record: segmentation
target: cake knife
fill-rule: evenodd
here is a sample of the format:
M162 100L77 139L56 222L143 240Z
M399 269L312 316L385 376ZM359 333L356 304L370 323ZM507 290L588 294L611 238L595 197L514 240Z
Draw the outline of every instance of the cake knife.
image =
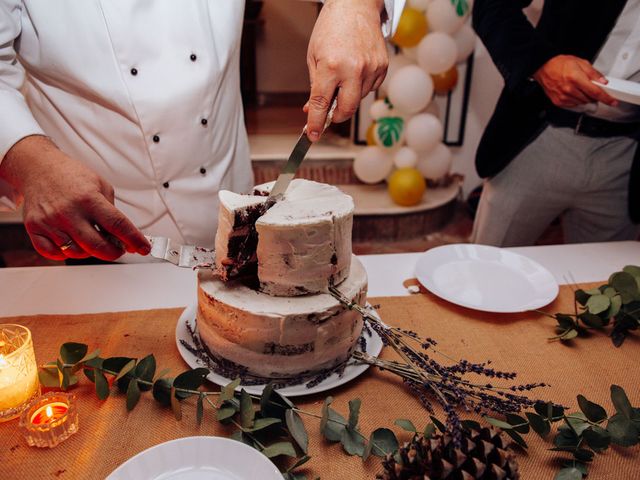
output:
M274 185L266 202L269 208L281 198L286 191L296 172L306 155L312 144L307 135L307 125L305 125L302 132L289 157L287 162L281 171ZM333 117L337 104L337 93L333 99L324 124L323 133L332 122Z

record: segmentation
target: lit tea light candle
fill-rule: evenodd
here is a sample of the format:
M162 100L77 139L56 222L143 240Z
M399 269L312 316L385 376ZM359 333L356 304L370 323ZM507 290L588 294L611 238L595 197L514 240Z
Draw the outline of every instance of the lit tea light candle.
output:
M78 431L78 415L75 403L75 396L62 392L50 392L32 401L22 415L20 421L20 427L27 442L30 446L47 447L53 447L65 440L70 436Z
M39 394L39 385L36 362L33 347L31 333L27 328L19 325L4 324L0 326L0 422L12 419L20 415L31 399Z

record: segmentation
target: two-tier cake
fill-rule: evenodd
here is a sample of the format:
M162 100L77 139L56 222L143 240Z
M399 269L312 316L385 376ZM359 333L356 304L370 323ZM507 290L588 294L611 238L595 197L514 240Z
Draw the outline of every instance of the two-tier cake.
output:
M200 338L211 354L247 368L249 373L263 377L289 377L330 368L346 362L355 346L362 330L362 319L358 314L339 303L328 291L329 286L337 286L344 296L362 305L366 302L367 278L363 266L351 253L351 238L354 206L351 198L335 187L306 180L293 180L282 200L267 209L266 200L273 183L257 186L252 195L241 195L226 191L220 192L220 212L216 243L216 270L199 270L197 327Z

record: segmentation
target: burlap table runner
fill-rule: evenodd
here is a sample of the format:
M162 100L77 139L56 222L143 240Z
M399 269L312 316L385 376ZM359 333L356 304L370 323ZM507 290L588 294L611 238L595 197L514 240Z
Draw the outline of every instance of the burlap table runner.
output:
M634 405L640 404L640 339L631 336L619 350L602 333L569 346L547 341L555 321L537 314L501 315L479 313L453 306L426 293L413 296L370 299L372 303L380 305L380 314L386 322L438 339L441 351L474 361L492 360L494 368L518 372L520 383L547 381L552 387L539 392L539 396L572 406L576 406L575 395L580 392L611 410L608 387L614 383L624 386ZM209 410L201 427L196 426L194 400L188 399L181 422L175 420L171 412L159 407L147 393L132 413L127 414L123 397L112 397L104 402L97 400L88 381L84 378L76 392L79 398L80 432L54 449L29 448L18 431L17 420L0 425L0 478L13 479L102 479L119 465L142 450L174 438L197 435L230 435L215 420ZM66 341L79 341L101 349L104 356L120 355L138 357L154 352L160 369L170 366L175 374L187 367L176 350L174 330L181 309L71 316L41 316L0 319L1 323L16 322L32 329L37 359L42 363L56 358L59 346ZM409 438L392 425L396 418L410 418L420 429L429 421L426 412L395 376L371 369L356 380L331 392L335 408L346 414L348 399L362 398L361 425L364 433L381 426L393 427L402 439ZM342 452L340 445L326 443L318 433L318 420L307 417L306 422L310 435L310 454L313 458L307 469L310 478L335 479L371 479L380 469L380 461L375 457L364 463L357 457L350 457ZM603 455L597 455L589 479L640 479L639 449L621 449L612 448ZM532 433L526 436L530 446L528 453L518 456L524 479L551 479L557 467L555 454L546 450L551 446ZM548 311L571 311L573 305L571 289L562 287L560 296ZM325 395L315 395L295 402L304 409L318 413ZM386 350L382 356L391 357L393 353Z

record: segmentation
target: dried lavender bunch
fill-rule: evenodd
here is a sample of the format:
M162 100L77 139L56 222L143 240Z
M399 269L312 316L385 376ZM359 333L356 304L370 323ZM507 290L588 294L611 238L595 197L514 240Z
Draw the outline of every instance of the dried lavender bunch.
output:
M400 357L401 361L383 360L359 351L353 352L353 358L400 376L409 389L414 393L429 412L433 412L433 398L441 405L447 415L446 426L457 445L461 440L461 429L458 411L473 412L477 414L496 413L503 415L517 413L536 404L536 400L530 399L522 393L548 385L543 383L495 385L496 381L508 381L516 379L516 373L499 371L491 367L489 361L484 363L474 363L467 360L455 360L436 349L437 342L430 338L423 339L417 333L386 325L368 308L363 307L343 296L339 290L332 286L330 293L346 307L360 313L368 326L380 336L384 344L393 348ZM430 356L431 351L448 360L448 364L440 363Z

